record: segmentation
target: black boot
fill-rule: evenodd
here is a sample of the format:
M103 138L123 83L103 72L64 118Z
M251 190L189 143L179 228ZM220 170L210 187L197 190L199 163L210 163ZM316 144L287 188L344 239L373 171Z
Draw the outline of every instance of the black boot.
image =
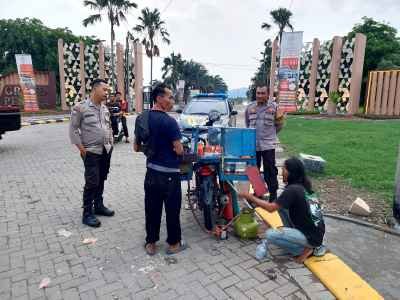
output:
M93 212L93 201L95 194L95 189L91 188L88 188L85 184L83 195L83 208L82 223L91 227L98 227L102 224L101 223L95 216Z
M83 212L82 223L91 227L100 227L101 225L101 223L96 217L93 213L93 211L92 207L85 207Z
M102 206L96 207L95 210L95 214L97 215L106 216L110 216L108 217L114 216L115 212L112 210L108 208L103 205Z
M115 212L112 210L104 206L103 202L103 198L102 196L104 188L104 181L101 181L97 191L97 193L96 197L94 201L94 212L96 215L107 216L109 217L114 216Z

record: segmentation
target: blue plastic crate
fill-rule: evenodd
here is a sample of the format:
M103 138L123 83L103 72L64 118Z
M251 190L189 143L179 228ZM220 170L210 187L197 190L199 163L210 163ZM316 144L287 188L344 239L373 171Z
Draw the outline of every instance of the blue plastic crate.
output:
M220 174L221 180L237 181L248 180L245 170L247 166L256 165L256 134L255 129L243 128L222 128L221 137L221 142L223 149L223 158L220 167ZM241 170L236 169L230 170L229 165L238 166L239 163L241 166Z
M256 157L256 133L255 129L251 128L222 128L221 136L221 140L224 154L225 157L234 157L239 158L243 156L249 156Z

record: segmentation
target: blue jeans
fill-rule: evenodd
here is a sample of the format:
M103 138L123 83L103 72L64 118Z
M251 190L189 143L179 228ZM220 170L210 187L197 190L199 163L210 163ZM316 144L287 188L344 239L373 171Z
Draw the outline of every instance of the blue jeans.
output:
M302 232L297 229L293 228L286 227L282 227L278 229L267 229L266 234L267 244L270 243L280 247L289 252L291 255L296 256L301 255L305 248L314 248L308 244L307 239Z

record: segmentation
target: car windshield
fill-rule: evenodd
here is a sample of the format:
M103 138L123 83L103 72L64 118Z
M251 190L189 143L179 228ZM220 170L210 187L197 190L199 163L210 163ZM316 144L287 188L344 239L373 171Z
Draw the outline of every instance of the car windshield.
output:
M186 114L201 114L208 115L211 110L216 110L222 114L225 115L227 114L227 106L225 101L218 100L212 101L202 101L196 100L189 103L184 110L185 115Z

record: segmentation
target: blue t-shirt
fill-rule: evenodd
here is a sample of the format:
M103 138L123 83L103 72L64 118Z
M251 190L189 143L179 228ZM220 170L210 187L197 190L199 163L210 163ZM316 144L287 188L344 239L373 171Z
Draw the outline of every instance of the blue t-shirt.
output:
M165 172L171 171L179 169L179 157L173 149L173 142L181 139L181 133L178 125L175 119L170 116L166 113L161 111L152 110L149 115L149 127L152 138L152 145L155 153L147 162L148 167L162 171L164 170L156 167L159 166L166 168Z

